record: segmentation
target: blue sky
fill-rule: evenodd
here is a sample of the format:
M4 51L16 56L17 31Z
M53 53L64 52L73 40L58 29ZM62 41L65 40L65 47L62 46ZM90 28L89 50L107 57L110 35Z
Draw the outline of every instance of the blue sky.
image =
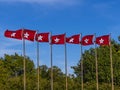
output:
M5 29L16 30L20 28L26 28L34 30L39 30L39 32L52 32L53 35L59 34L66 33L67 36L69 36L82 33L83 37L85 35L92 34L96 33L97 36L103 35L111 33L113 39L117 40L118 35L120 35L120 6L120 1L118 0L0 0L0 38L1 42L0 51L0 56L4 56L5 53L10 54L12 54L16 52L20 54L21 56L22 52L22 41L13 39L6 38L4 37L4 33ZM73 66L77 64L80 58L80 45L77 45L67 44L67 49L68 69L68 73L72 73L74 71L69 66ZM64 46L62 45L53 45L53 65L56 65L61 68L64 73ZM50 47L48 43L40 43L40 64L45 64L50 67ZM36 65L36 42L34 42L26 41L26 55L30 57L34 62ZM95 46L91 46L83 47L84 50Z

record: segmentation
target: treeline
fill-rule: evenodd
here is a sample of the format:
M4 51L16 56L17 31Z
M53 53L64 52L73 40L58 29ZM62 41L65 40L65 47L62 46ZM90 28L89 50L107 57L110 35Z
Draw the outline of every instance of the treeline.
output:
M97 50L98 67L98 76L99 86L99 90L111 90L111 68L110 63L111 65L110 58L110 46L100 46L96 48ZM86 90L96 90L96 73L95 54L95 50L94 48L90 48L90 49L85 51L83 54L83 79L86 86L88 83L88 89ZM115 90L120 90L120 44L117 42L113 40L112 41L112 56L113 64L112 62L113 66L113 74ZM80 71L81 73L81 64L80 62L82 61L79 61L77 65L78 66L73 66L74 72L78 81L79 80L82 78L80 78L81 74ZM120 41L120 36L119 39Z
M23 57L18 55L18 54L15 53L14 55L9 55L5 54L3 59L2 57L0 60L0 90L23 90ZM37 69L36 69L34 64L32 60L31 61L29 57L27 57L26 60L26 85L27 89L25 90L37 90ZM49 68L45 65L42 65L39 67L40 71L40 90L50 90L51 88L50 84L51 76L51 68ZM56 66L53 66L53 74L54 86L54 90L65 90L65 75L61 70L61 69ZM74 81L75 78L71 75L72 76L68 76L69 88L69 90L74 90L74 88L79 88L79 82L77 86L75 83L75 79Z
M5 54L3 58L2 56L0 59L0 90L23 90L23 56L21 56L16 53L13 55L11 55ZM99 86L99 90L111 90L111 80L110 61L110 50L109 46L99 46L101 47L97 47L98 56L98 72ZM95 50L94 48L90 48L90 49L85 51L83 54L83 64L84 70L83 74L84 82L84 90L96 90L96 79L95 56ZM112 43L112 48L113 64L114 78L114 82L115 90L120 90L120 44L117 42L113 40ZM26 57L26 84L27 90L37 90L37 69L35 66L33 61L28 57ZM78 63L76 66L71 66L72 69L74 69L74 74L68 76L68 90L81 90L81 71L80 67L81 67L80 61L81 63L80 59ZM51 74L51 68L50 68L45 65L42 65L39 67L40 71L40 90L50 90L51 88L50 84ZM59 67L55 66L53 68L53 83L54 90L65 90L65 75L61 70Z

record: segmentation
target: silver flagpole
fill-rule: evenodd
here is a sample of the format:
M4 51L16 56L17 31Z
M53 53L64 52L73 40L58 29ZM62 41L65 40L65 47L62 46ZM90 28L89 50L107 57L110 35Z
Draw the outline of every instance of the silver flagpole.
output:
M51 90L53 90L53 63L52 50L52 37L51 39L52 34L51 32L50 37L50 50L51 62Z
M24 29L23 27L22 32L23 44L23 56L24 60L23 58L23 64L24 76L23 80L24 82L24 90L26 90L26 62L25 58L26 60L25 49L25 44L24 33Z
M82 46L82 42L81 44L81 90L83 90L83 60L82 53L83 55ZM82 39L82 33L81 35L81 41Z
M39 42L37 40L37 73L38 81L37 86L37 90L39 90L39 84L40 82L39 81L40 77L39 76L40 72L39 67ZM38 35L38 30L37 33Z
M98 87L98 61L97 56L97 52L96 39L96 33L95 35L95 56L96 68L96 90L100 89Z
M110 43L109 41L110 45L110 56L111 68L111 78L112 84L111 82L112 86L112 90L114 90L114 85L113 72L113 67L112 54L112 50L111 37L111 33L109 39Z
M66 90L68 90L68 84L67 73L68 73L67 70L67 56L66 43L66 35L65 33L64 41L65 45L64 43L65 49L65 68L66 80L66 84L65 87L66 85Z

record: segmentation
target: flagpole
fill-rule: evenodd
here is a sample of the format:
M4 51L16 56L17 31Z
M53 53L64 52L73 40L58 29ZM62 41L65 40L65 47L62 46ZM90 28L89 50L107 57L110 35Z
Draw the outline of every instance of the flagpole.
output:
M97 50L96 41L95 44L95 59L96 63L95 61L96 65L96 90L100 89L98 87L98 63L97 54ZM96 33L95 35L95 40L96 38Z
M39 85L40 81L39 83L40 76L39 78L40 71L39 66L39 42L37 40L37 75L38 79L37 88L39 90ZM37 32L38 34L38 31Z
M65 70L66 78L66 82L65 87L66 85L66 90L68 90L68 84L67 73L68 73L67 68L67 56L66 43L66 35L65 33L64 41L65 45L64 43L65 51Z
M52 50L52 40L51 42L52 38L51 40L52 33L51 31L50 38L50 50L51 62L51 90L53 90L53 63Z
M26 59L25 61L26 57L25 52L26 54L25 49L25 41L24 36L23 32L24 34L24 29L22 29L22 33L23 41L23 56L24 60L23 58L23 64L24 76L23 80L24 82L24 90L26 90Z
M81 90L83 90L83 60L82 53L83 55L82 46L82 42L81 44ZM82 39L82 33L81 35L81 41Z
M114 85L113 72L113 67L112 54L112 50L111 37L111 33L109 39L110 43L109 41L110 45L110 56L111 68L111 76L112 86L112 90L114 90Z

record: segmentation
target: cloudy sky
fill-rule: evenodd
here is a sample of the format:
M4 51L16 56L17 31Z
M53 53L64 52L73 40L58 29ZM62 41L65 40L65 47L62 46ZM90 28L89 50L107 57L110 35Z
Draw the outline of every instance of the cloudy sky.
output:
M97 36L103 35L111 33L113 39L117 40L118 35L120 35L120 1L118 0L0 0L0 38L1 42L0 51L0 56L3 57L5 53L8 54L13 54L16 52L21 55L22 53L22 41L13 39L5 38L4 35L5 29L16 30L20 28L25 28L35 30L39 30L39 32L52 32L53 36L55 34L59 34L66 33L67 36L69 36L82 33L83 37L85 35L92 34L96 33ZM73 45L67 44L67 49L68 69L69 73L71 73L74 71L69 66L73 66L77 64L80 58L80 45ZM58 66L59 67L64 71L64 45L54 45L53 48L53 64ZM40 43L40 64L45 64L50 67L50 45L47 43ZM36 65L36 42L34 42L26 41L26 55L30 57L34 62ZM93 45L89 46L83 47L84 50L94 46Z

